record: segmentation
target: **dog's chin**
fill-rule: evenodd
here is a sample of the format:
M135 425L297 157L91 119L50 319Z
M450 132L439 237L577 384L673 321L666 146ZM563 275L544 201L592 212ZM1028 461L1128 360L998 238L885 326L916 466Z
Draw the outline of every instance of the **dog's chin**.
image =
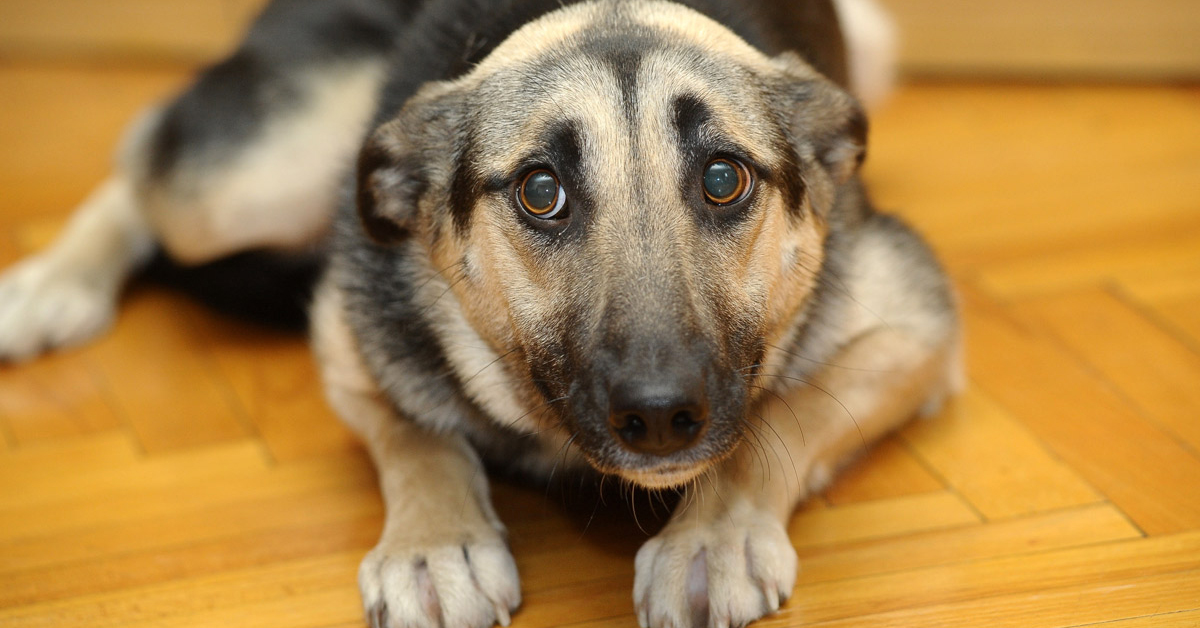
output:
M605 475L617 477L641 488L653 490L670 489L682 487L711 469L721 461L721 457L699 460L682 461L674 460L665 460L658 464L630 466L599 461L585 454L585 458L590 462L594 469Z
M712 464L706 462L682 464L669 463L650 469L618 469L615 474L628 481L643 488L655 490L660 489L668 489L680 487L703 474L706 470L710 468Z

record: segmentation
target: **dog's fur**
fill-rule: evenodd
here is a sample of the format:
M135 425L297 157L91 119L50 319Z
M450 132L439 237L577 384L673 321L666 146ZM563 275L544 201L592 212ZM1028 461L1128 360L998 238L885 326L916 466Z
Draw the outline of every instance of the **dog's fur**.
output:
M160 247L178 262L197 264L255 248L321 250L329 261L311 313L314 342L331 405L364 440L379 469L388 514L381 542L363 561L359 581L371 626L485 626L507 622L521 600L516 571L481 470L484 460L545 478L557 467L596 470L648 488L685 487L671 523L637 553L634 601L642 626L738 626L777 609L795 584L796 556L783 527L797 502L825 485L846 459L914 414L934 408L957 384L957 322L947 282L923 242L897 219L874 212L855 174L865 150L866 117L846 87L877 97L888 73L856 51L891 33L865 0L680 0L513 0L278 0L265 11L236 55L205 72L188 92L134 124L114 175L82 208L55 247L15 268L0 283L0 357L17 358L91 338L108 322L122 281ZM545 221L519 209L515 191L525 172L553 169L567 196L566 218ZM726 207L704 201L701 172L713 158L736 158L753 174L752 191ZM854 43L849 74L843 41Z

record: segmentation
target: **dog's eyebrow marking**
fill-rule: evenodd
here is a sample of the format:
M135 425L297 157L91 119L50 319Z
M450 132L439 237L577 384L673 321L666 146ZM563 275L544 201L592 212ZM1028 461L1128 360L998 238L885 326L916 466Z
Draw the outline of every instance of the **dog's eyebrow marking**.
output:
M684 94L676 98L673 104L673 120L676 132L685 153L692 149L699 143L701 128L712 119L712 113L709 107L697 96L693 94Z
M460 234L465 234L469 229L472 211L475 203L481 192L481 183L479 174L474 166L476 149L475 130L472 126L464 134L463 145L453 173L450 189L450 211L456 231Z
M568 120L557 123L548 127L541 137L540 143L543 147L547 161L556 168L560 177L564 178L578 186L583 182L582 155L582 147L580 135L576 123Z

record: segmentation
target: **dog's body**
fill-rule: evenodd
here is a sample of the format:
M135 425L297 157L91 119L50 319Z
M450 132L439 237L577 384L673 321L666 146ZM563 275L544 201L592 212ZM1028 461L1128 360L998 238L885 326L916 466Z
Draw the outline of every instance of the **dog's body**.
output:
M873 212L854 173L863 155L866 121L843 87L850 81L835 6L828 1L618 0L591 2L448 0L276 0L232 58L210 70L178 100L135 124L114 177L86 203L55 248L17 268L0 282L0 357L17 357L92 337L108 319L121 283L159 244L179 262L200 263L248 249L318 247L329 261L312 310L314 340L331 405L364 439L379 469L388 513L382 540L364 561L359 580L372 626L484 626L506 622L521 600L515 567L489 499L482 460L545 478L556 468L594 469L646 487L686 486L673 521L638 553L634 600L643 626L740 625L776 609L795 583L796 558L783 526L798 500L823 486L848 457L922 409L932 408L957 385L957 323L946 280L922 242L898 220Z

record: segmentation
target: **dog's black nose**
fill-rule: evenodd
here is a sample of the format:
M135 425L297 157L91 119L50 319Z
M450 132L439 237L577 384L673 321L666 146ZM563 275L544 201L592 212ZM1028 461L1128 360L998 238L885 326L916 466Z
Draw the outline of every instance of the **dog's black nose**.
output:
M635 452L661 456L666 456L688 448L697 441L708 420L708 409L701 382L697 381L682 384L675 382L631 381L618 383L611 389L609 422L613 431L625 446Z

